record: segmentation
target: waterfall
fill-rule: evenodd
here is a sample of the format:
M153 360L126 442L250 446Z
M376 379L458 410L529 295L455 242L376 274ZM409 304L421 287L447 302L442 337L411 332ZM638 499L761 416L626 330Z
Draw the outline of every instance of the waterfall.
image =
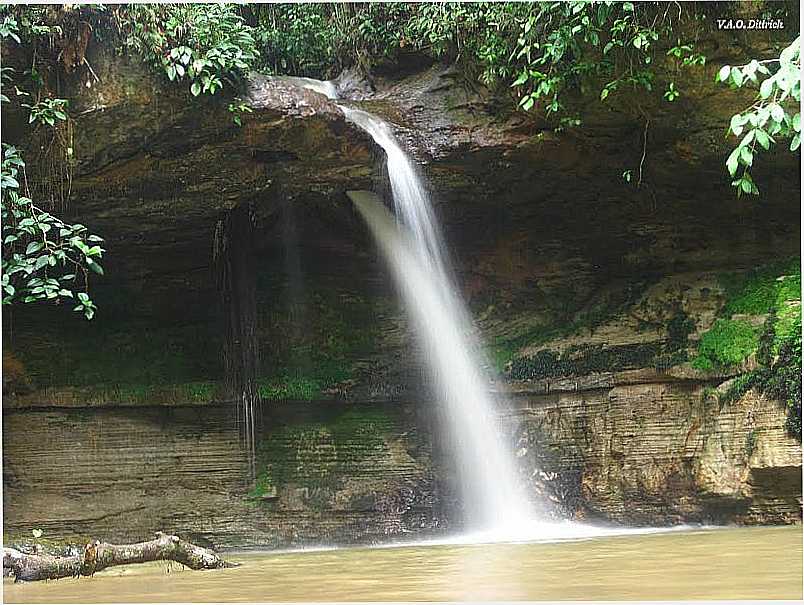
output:
M388 124L370 113L338 104L347 119L369 134L385 152L395 211L394 218L375 194L363 191L347 192L365 220L390 268L402 296L413 328L426 357L424 361L448 420L448 444L457 462L460 488L465 507L467 533L451 540L460 543L574 539L658 530L593 526L570 521L548 522L540 519L517 479L517 471L511 449L502 437L496 412L499 403L490 391L490 377L483 369L489 366L473 330L470 315L457 291L442 235L427 190L412 161L400 146ZM334 99L339 98L336 84L305 78L282 77L287 81Z
M363 111L341 107L348 119L368 133L385 150L397 220L397 226L381 205L371 202L368 196L352 192L351 197L368 224L390 266L403 298L417 338L425 351L427 368L440 400L444 405L449 426L449 443L457 461L461 491L465 505L467 529L495 532L526 523L531 516L530 508L518 481L513 457L501 436L495 411L497 406L491 394L479 344L473 336L470 317L453 284L442 237L427 191L411 161L398 144L389 126L378 118Z

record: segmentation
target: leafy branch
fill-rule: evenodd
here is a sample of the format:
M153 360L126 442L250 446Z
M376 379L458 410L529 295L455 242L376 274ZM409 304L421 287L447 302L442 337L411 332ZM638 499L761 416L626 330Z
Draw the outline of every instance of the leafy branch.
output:
M46 300L58 303L71 299L75 302L74 310L83 313L87 319L93 319L97 307L87 293L89 271L103 275L103 269L100 263L104 250L100 245L103 239L89 232L84 225L66 223L33 202L25 175L25 164L19 149L3 142L0 169L0 213L2 241L2 274L0 278L3 306L20 301L24 303ZM30 109L29 124L55 129L59 123L68 121L67 107L68 103L66 99L46 98L32 105L21 104ZM6 16L0 26L0 38L10 38L19 43L19 27L15 19ZM3 68L0 77L5 87L12 82L13 68ZM9 102L8 96L0 95L0 102ZM30 96L25 92L17 89L17 95ZM77 276L83 277L82 292Z
M744 193L758 195L759 191L751 175L751 171L758 146L767 151L777 142L776 138L791 139L789 149L794 152L799 149L801 130L800 99L800 36L781 52L779 58L761 61L753 60L745 65L736 67L724 65L717 74L716 81L727 83L735 89L751 85L759 85L758 93L752 105L731 118L728 130L734 137L743 137L727 159L726 166L733 179L732 184L737 190L738 197Z
M0 185L3 189L2 210L2 304L6 305L20 300L25 303L41 300L61 301L67 298L75 298L76 276L82 273L84 290L88 289L88 270L103 275L103 269L99 261L105 250L99 245L103 239L88 232L86 227L80 224L68 224L35 205L31 198L21 193L20 177L24 175L25 164L17 148L3 143L2 169L0 173ZM92 319L97 308L86 291L77 292L75 311L83 312L87 319Z
M117 15L119 24L126 37L126 44L141 55L145 60L163 71L171 81L187 80L193 97L205 93L211 95L223 87L225 82L232 83L251 66L257 55L252 29L237 12L236 6L229 4L169 4L165 5L128 5L119 9Z

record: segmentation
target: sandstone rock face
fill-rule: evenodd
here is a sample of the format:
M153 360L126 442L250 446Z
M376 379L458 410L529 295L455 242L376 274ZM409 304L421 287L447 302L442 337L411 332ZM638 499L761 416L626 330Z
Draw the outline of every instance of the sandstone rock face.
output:
M3 418L4 528L10 539L25 539L33 528L42 529L48 540L83 540L93 536L122 542L143 539L157 528L185 535L199 542L232 547L256 546L271 547L378 542L425 537L460 528L460 507L450 480L453 472L428 409L419 405L348 405L326 402L289 405L268 413L257 441L255 480L230 407L141 408L93 410L54 409L7 412ZM683 523L744 524L794 523L801 520L801 445L785 433L783 408L752 393L723 409L702 387L677 380L513 397L501 420L516 443L517 456L532 499L544 515L596 523L661 526Z
M536 479L547 475L547 493L579 518L648 526L682 523L791 523L801 521L801 447L797 441L786 434L784 407L752 393L724 408L699 385L681 382L655 382L549 395L520 396L520 407L509 417L518 427L520 454L528 460Z
M305 406L279 410L264 418L265 430L259 433L256 461L258 491L230 408L51 410L5 414L3 423L4 519L6 534L15 538L29 537L31 529L40 528L48 540L75 540L96 537L123 542L144 539L161 527L215 546L260 546L279 547L302 544L367 543L447 527L448 516L438 507L430 458L430 439L427 424L410 417L416 411L409 406Z
M681 523L789 523L801 520L801 443L787 432L785 404L752 391L730 403L724 396L735 374L752 369L753 360L731 369L706 372L693 368L690 362L702 332L711 326L723 304L724 292L714 274L694 272L666 277L640 291L606 318L522 349L507 369L514 402L508 412L509 428L536 492L541 492L564 513L592 519L649 525Z

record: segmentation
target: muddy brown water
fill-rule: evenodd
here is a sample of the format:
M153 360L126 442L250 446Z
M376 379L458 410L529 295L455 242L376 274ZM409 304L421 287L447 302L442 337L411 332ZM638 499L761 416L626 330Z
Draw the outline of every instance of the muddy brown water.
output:
M4 602L35 603L336 601L581 600L802 599L802 526L733 528L599 538L572 542L470 545L419 545L389 548L358 548L277 553L233 553L228 557L243 564L235 569L195 572L162 563L113 568L93 577L24 584L4 580Z

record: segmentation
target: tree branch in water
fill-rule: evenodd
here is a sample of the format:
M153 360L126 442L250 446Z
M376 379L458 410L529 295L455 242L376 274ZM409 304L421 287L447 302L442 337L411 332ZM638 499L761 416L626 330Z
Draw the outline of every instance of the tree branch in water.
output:
M155 540L125 545L117 545L95 541L86 545L83 553L73 556L60 557L48 555L29 555L12 548L4 548L3 567L15 576L15 581L35 581L67 577L90 576L103 569L114 566L164 560L177 562L194 570L234 567L236 564L225 561L211 550L191 544L175 536L158 532Z

